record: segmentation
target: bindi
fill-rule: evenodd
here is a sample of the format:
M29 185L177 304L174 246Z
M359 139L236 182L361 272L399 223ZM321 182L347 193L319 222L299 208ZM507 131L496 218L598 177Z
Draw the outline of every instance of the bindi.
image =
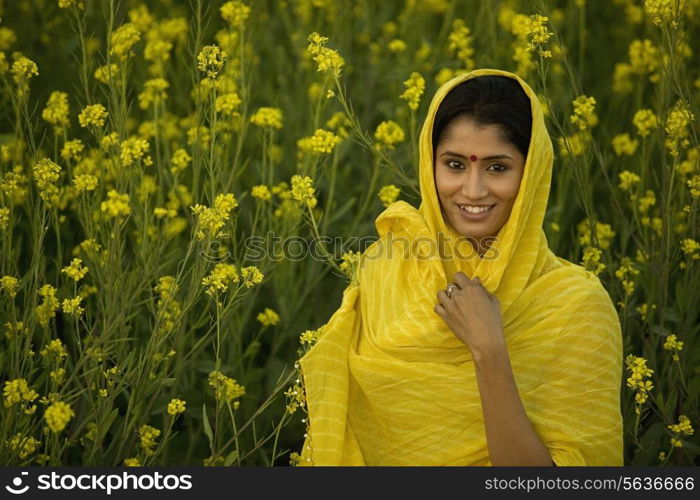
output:
M471 155L470 157L470 161L475 162L476 162L478 158L477 157L476 155Z

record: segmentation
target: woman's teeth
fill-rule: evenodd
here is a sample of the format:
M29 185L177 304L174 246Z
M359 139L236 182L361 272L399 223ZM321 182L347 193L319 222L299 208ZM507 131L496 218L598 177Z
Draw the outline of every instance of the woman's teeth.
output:
M490 210L494 207L493 206L485 207L483 207L460 206L460 209L469 213L476 214L482 213Z

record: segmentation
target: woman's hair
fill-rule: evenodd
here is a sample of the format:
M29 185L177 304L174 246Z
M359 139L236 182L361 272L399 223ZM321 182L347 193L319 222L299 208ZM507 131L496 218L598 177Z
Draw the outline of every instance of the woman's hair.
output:
M438 108L434 121L432 135L434 158L439 142L445 137L448 127L456 118L468 117L481 125L498 125L505 139L514 145L527 159L532 126L531 102L518 82L507 76L487 75L466 80L455 87L445 96Z

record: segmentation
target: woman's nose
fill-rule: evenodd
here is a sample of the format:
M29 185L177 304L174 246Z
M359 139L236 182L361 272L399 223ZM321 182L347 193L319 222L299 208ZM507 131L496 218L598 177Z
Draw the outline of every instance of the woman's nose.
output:
M488 189L481 172L477 165L473 165L468 174L464 179L462 186L462 195L466 198L473 201L477 201L480 199L485 198L488 194Z

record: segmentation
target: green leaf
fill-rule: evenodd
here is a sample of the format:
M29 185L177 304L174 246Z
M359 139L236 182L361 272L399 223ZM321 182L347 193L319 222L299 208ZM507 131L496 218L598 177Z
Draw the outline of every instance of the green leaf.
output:
M111 426L114 420L118 414L118 410L119 409L115 408L110 413L100 427L100 435L105 435Z
M233 450L232 452L227 455L224 461L223 465L226 466L230 466L238 457L238 450Z
M203 403L203 411L202 411L204 431L208 438L211 452L214 453L214 446L213 433L210 424L208 420L206 409L206 405Z

